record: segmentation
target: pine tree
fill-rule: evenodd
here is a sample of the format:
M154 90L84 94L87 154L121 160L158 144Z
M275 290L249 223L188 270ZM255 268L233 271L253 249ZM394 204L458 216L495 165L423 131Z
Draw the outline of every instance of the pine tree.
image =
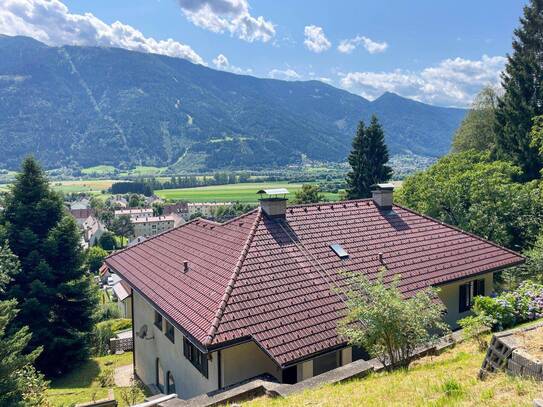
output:
M503 97L499 99L497 113L497 143L498 151L503 158L511 159L523 169L524 177L527 180L539 178L543 163L535 146L531 146L530 133L533 117L543 114L543 62L541 58L543 51L543 0L531 0L529 5L524 8L524 15L520 20L521 26L514 31L513 52L508 58L505 71L502 75L502 86L505 91Z
M389 180L392 175L392 171L390 167L386 165L389 159L388 152L384 138L384 133L380 125L376 116L374 115L371 120L370 126L366 127L362 121L359 123L356 135L353 141L353 148L348 158L348 161L352 169L347 175L347 195L348 199L367 198L371 196L371 185Z
M8 326L15 317L18 312L16 308L17 302L14 300L2 300L0 306L0 406L24 406L23 395L25 391L25 384L18 379L17 373L21 371L28 365L33 363L40 351L39 348L29 353L23 353L30 341L31 336L28 327L24 327L11 334L6 333ZM20 266L17 257L12 253L6 244L0 247L0 294L4 295L5 286L10 282L12 278L20 272Z
M12 323L14 330L27 325L32 333L30 347L43 346L43 350L36 362L38 369L49 375L57 374L76 365L64 358L64 354L74 354L73 350L78 348L84 358L89 341L85 338L91 333L86 321L91 317L86 306L81 307L78 303L83 297L88 295L88 287L79 281L85 276L81 264L83 260L76 227L72 220L63 219L65 214L61 197L51 189L43 171L34 158L28 158L23 161L22 169L6 199L6 206L4 212L4 223L10 249L20 258L22 272L16 275L13 282L8 286L7 296L16 299L21 310ZM59 350L58 344L65 341L66 353ZM93 301L92 295L89 300Z

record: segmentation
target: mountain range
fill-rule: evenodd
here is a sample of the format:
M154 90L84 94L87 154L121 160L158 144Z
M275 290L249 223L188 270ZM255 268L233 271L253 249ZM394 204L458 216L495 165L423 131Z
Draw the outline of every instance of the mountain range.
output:
M376 114L384 128L390 154L412 154L434 157L445 154L449 149L452 136L465 114L464 109L436 107L388 93L372 101L318 81L285 81L259 78L216 70L181 59L114 48L72 46L52 47L27 37L0 36L0 168L16 169L22 158L29 153L36 155L47 168L80 167L108 164L120 168L141 165L188 167L192 169L249 168L280 166L298 162L302 157L325 161L344 161L349 151L359 120L368 122L372 114Z

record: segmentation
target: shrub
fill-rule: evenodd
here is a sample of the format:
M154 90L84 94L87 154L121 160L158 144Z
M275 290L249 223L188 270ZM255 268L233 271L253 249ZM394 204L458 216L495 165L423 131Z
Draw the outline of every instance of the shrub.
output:
M525 281L515 290L504 292L498 296L493 298L489 297L476 297L473 309L475 315L483 320L491 326L493 331L498 331L509 328L519 323L529 321L543 317L543 285L535 283L531 281ZM464 322L459 321L460 324L464 323L469 325L471 321Z
M104 321L113 319L117 319L121 317L121 313L116 303L110 302L101 303L98 310L97 321Z
M109 324L101 326L97 324L94 329L91 338L91 346L92 352L94 356L103 356L108 354L110 349L109 347L110 339L114 337L115 335Z
M31 365L27 365L16 373L17 379L21 384L21 388L25 389L23 393L23 401L25 406L32 407L49 407L51 404L47 401L46 391L49 387L49 381L46 380L43 374L38 371Z
M479 351L485 351L488 346L488 344L485 338L485 334L491 329L492 325L489 319L483 315L479 315L475 316L470 316L463 319L459 321L459 324L463 330L463 335L464 339L475 339L478 346Z
M114 372L113 368L104 368L98 376L98 380L100 384L100 386L105 388L114 386L115 382L114 377Z
M434 301L436 297L436 290L425 290L408 299L404 298L398 287L398 278L394 279L389 285L384 285L382 272L376 281L370 281L363 275L350 275L351 285L351 291L347 293L347 304L348 312L346 318L340 323L339 330L340 334L347 338L352 345L359 346L367 350L373 357L377 357L388 370L394 367L408 367L412 357L417 348L430 345L437 340L440 336L448 331L448 327L442 319L443 306Z
M130 319L126 319L121 318L117 319L113 319L100 322L95 326L98 328L103 328L108 327L115 333L131 328L132 324Z

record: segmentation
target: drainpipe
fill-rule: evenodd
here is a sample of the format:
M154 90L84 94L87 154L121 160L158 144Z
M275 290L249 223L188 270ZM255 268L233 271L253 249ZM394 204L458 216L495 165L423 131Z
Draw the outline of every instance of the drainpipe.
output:
M132 335L133 355L133 370L135 376L136 372L136 355L135 338L134 307L134 292L132 288L131 289L131 310L132 330Z

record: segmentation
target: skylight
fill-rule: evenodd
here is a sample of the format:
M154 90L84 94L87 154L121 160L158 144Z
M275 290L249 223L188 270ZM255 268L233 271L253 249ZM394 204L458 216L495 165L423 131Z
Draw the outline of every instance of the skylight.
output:
M329 246L340 259L345 259L349 258L349 255L340 244L333 244Z

